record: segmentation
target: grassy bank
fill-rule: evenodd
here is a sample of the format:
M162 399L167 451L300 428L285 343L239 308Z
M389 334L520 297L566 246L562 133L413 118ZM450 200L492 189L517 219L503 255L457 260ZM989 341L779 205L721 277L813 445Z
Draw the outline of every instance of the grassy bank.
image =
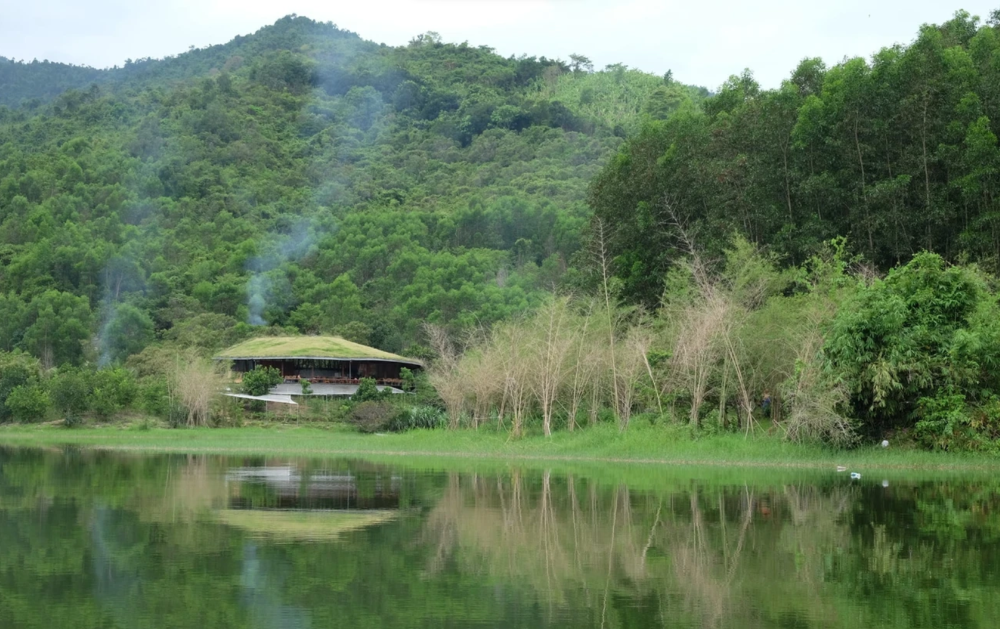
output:
M624 434L609 425L573 432L558 432L548 439L537 435L515 440L491 431L413 431L401 434L363 435L342 427L323 428L275 425L271 426L221 429L145 429L129 426L108 426L71 429L54 426L0 426L0 445L42 447L69 445L101 449L159 452L315 456L362 455L369 458L403 457L433 461L469 459L479 461L536 461L541 462L742 467L775 467L829 469L841 465L872 470L915 469L968 470L1000 469L1000 458L984 455L936 453L890 447L886 449L875 446L844 452L816 446L797 445L769 436L715 435L692 439L685 431L636 425Z

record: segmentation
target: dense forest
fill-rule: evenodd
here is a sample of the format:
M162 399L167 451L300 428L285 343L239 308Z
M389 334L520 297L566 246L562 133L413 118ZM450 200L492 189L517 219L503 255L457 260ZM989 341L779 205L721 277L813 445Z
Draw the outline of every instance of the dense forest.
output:
M1000 14L997 10L986 27L964 11L942 25L924 25L911 45L884 48L868 60L854 57L828 69L821 59L804 59L778 89L762 90L749 72L731 78L702 108L686 108L666 121L647 121L601 172L591 188L590 203L607 228L609 249L619 262L615 269L628 299L655 307L661 296L667 271L686 250L675 227L680 223L704 250L718 254L734 231L780 255L786 263L802 263L830 237L848 236L853 249L882 272L923 250L934 251L951 260L975 260L994 270L1000 268L1000 80Z
M662 116L706 93L620 66L593 73L587 59L576 55L571 63L535 58L505 59L484 48L441 43L435 34L420 36L404 48L381 47L329 25L291 16L251 36L163 61L143 61L105 72L90 84L39 105L41 86L93 78L92 73L56 64L5 64L5 100L27 99L21 107L0 109L0 350L20 348L42 358L45 365L122 360L156 338L219 346L218 334L248 334L237 322L295 327L304 332L331 331L396 352L416 340L421 321L461 325L495 322L540 302L545 292L563 282L569 259L580 249L589 213L585 194L590 178L648 110Z
M804 59L777 89L761 89L748 69L711 92L615 64L598 71L588 59L502 58L486 47L444 43L430 32L401 47L378 45L326 24L291 15L245 38L161 60L144 59L106 70L0 59L0 358L10 376L0 381L0 420L85 411L104 417L131 405L161 415L170 355L200 356L252 334L328 333L429 360L431 381L451 424L545 433L605 421L627 428L633 417L690 423L693 430L756 430L765 414L790 437L850 445L902 429L924 446L992 449L1000 428L997 272L1000 267L1000 11L986 23L961 11L945 24L922 26L914 41L828 67L819 59Z

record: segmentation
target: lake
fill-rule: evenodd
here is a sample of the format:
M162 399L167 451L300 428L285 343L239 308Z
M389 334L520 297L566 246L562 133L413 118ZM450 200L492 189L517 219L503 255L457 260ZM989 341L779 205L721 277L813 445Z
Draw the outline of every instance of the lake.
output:
M855 481L847 471L587 466L448 461L313 459L132 454L59 449L0 449L0 628L400 628L404 627L729 628L993 628L1000 622L1000 483L990 475L883 474L868 469Z

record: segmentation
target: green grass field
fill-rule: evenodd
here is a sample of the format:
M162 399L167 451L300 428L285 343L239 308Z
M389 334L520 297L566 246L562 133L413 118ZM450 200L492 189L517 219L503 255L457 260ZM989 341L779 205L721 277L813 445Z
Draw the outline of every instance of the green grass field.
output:
M552 437L530 436L517 440L491 430L419 430L401 434L363 435L343 426L316 427L277 424L258 427L177 429L106 426L69 429L57 426L0 426L0 445L43 447L68 445L102 449L157 452L277 455L312 457L351 456L421 459L440 467L443 461L503 464L516 461L537 463L545 466L579 464L607 466L622 465L661 466L710 466L734 468L774 468L831 470L840 465L853 469L888 470L1000 470L1000 458L986 455L937 453L898 448L864 447L846 452L815 446L793 444L772 436L715 435L694 439L683 429L636 425L623 434L612 426L600 426L576 431L555 433Z

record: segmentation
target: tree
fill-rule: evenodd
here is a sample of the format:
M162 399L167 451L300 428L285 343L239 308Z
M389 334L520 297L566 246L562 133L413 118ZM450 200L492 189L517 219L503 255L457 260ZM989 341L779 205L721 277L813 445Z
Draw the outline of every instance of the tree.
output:
M833 322L823 350L834 370L847 386L850 396L850 414L862 420L862 431L875 438L889 430L912 427L934 419L928 416L949 396L960 396L959 415L966 414L965 405L975 406L991 399L999 383L996 368L1000 354L1000 332L996 301L974 269L947 265L939 255L923 252L906 265L892 270L887 277L859 290L854 298L842 307ZM952 425L925 426L936 438L955 429Z
M529 378L542 412L543 430L546 437L552 435L552 419L557 397L564 385L567 371L566 360L574 341L569 325L569 298L556 298L541 308L534 318L531 339L533 350L531 354L531 374Z
M66 367L61 369L50 378L48 382L49 395L56 410L64 414L66 418L76 419L88 409L88 396L91 388L88 375L84 370L71 367Z
M360 291L347 274L342 274L331 283L328 290L329 297L323 301L321 305L324 319L324 329L329 329L363 319L363 310Z
M382 390L378 389L376 380L372 378L362 378L356 391L351 397L351 401L355 403L372 402L378 402L386 399L392 394L388 389Z
M243 374L241 387L243 392L249 395L258 396L266 395L271 389L284 381L283 377L278 369L268 366L258 366L252 370ZM206 369L202 368L198 371L203 373Z
M113 307L112 312L108 321L103 328L101 336L101 358L105 363L124 361L127 357L140 352L154 339L154 323L148 314L131 304L119 304Z
M194 355L177 355L175 365L171 378L171 394L187 411L187 426L202 426L207 424L214 401L217 399L222 388L222 378L216 365L209 361ZM257 370L244 376L243 390L251 395L263 395L273 386L266 383L273 380L273 375L266 371L252 376ZM247 376L251 376L252 392L264 389L261 393L251 392L247 387ZM261 368L266 369L276 372L273 368Z
M442 42L442 38L440 34L434 31L428 31L418 35L411 39L409 43L410 47L419 46L427 46L440 45Z
M588 73L593 72L594 68L592 61L588 57L575 53L570 55L570 66L573 72L586 72Z
M124 367L103 368L91 373L89 379L89 390L87 398L87 406L103 419L110 418L131 406L138 393L138 387L134 374Z
M0 352L0 423L8 421L12 418L12 411L6 404L8 398L16 388L22 387L33 389L41 379L41 366L38 360L20 351L13 352Z
M51 404L47 391L41 386L37 384L21 385L13 389L7 396L4 406L15 421L26 423L39 421L45 417L50 408Z
M45 292L32 300L28 305L25 317L27 324L22 342L22 346L40 359L44 365L50 367L65 364L80 364L84 353L84 343L89 336L89 330L91 323L91 313L87 298L53 290Z

